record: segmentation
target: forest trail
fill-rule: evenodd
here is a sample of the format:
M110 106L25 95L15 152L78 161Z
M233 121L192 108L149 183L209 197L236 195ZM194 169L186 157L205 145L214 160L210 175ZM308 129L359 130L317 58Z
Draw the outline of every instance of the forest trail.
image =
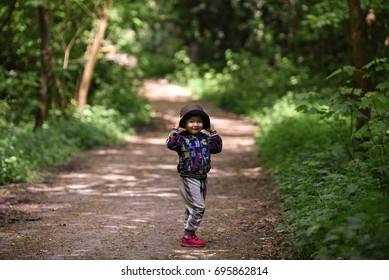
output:
M182 248L179 241L182 235L184 206L178 191L177 154L165 148L165 140L174 122L178 119L179 109L192 101L190 93L182 88L163 81L146 81L144 93L151 103L156 113L154 120L148 125L139 129L138 133L121 146L101 148L84 153L69 163L58 168L54 175L39 183L11 185L0 187L0 259L64 259L85 260L102 259L106 260L123 259L132 260L155 259L280 259L287 258L288 245L283 235L274 229L279 220L279 201L277 193L270 179L258 165L253 134L256 128L247 119L223 111L206 102L198 101L209 115L217 130L223 139L223 152L212 156L213 167L209 175L209 184L206 203L207 207L198 235L208 243L204 248Z

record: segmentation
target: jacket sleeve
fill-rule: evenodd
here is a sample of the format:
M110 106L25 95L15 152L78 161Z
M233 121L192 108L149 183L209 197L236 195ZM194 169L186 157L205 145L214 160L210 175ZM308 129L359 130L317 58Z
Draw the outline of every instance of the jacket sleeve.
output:
M167 139L166 140L166 145L168 149L176 151L180 151L183 145L184 141L183 137L179 134L179 130L174 128L173 128L169 134Z
M210 150L211 154L216 154L221 152L222 150L222 139L219 134L215 131L213 131L210 136L209 140Z

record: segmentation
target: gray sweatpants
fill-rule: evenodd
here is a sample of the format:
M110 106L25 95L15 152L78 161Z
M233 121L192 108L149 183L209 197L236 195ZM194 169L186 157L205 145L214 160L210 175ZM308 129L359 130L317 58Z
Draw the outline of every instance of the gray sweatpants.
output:
M179 189L181 195L184 200L186 209L185 208L184 225L184 229L189 230L195 232L200 224L202 219L205 212L205 200L207 188L207 178L201 179L192 178L186 177L180 177Z

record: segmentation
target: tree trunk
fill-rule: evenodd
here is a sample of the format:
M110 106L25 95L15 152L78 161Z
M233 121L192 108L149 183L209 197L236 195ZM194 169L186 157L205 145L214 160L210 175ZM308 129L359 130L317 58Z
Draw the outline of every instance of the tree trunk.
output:
M49 55L51 64L50 65L51 69L50 73L53 81L54 81L54 85L56 90L56 102L57 104L60 108L65 117L69 117L66 112L65 110L67 106L67 101L61 85L61 80L57 77L55 69L56 65L56 61L54 56L52 52L50 52Z
M48 92L49 70L50 66L49 43L49 17L48 12L45 7L39 6L38 11L40 36L41 62L42 64L40 70L40 83L39 100L39 104L37 113L35 121L35 125L34 130L42 128L44 122L46 117L47 102L48 96Z
M296 47L296 42L295 37L297 29L297 5L296 0L288 0L287 2L290 8L290 10L288 22L288 35L287 48L288 52L293 52L297 53L298 51Z
M105 30L107 25L109 8L111 0L105 0L103 10L100 19L98 20L97 29L93 42L92 48L88 55L88 60L85 66L84 70L80 84L77 96L77 106L79 109L83 109L87 102L87 98L94 69L97 58L98 52L104 37Z
M0 33L2 30L10 20L15 9L16 3L17 0L12 0L12 2L8 3L9 7L8 11L4 18L0 21Z
M350 32L352 45L353 55L355 66L358 70L360 70L363 66L367 64L366 50L367 38L366 28L365 23L360 4L360 0L348 0L350 23ZM372 90L371 82L369 78L363 77L363 71L357 71L355 74L355 78L358 85L362 91L362 96L366 93ZM371 113L370 109L359 110L359 116L357 116L356 127L357 131L359 129L367 123L370 117Z

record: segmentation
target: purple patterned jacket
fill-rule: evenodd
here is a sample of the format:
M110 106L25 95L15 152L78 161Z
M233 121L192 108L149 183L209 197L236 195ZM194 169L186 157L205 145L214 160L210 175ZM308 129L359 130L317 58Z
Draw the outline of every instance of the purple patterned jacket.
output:
M186 131L179 132L175 127L169 134L168 138L166 140L166 146L171 150L176 151L179 156L179 162L177 166L177 169L181 176L196 178L206 178L211 168L211 154L221 153L222 149L222 139L216 131L212 132L210 136L201 132L196 135L192 135Z

